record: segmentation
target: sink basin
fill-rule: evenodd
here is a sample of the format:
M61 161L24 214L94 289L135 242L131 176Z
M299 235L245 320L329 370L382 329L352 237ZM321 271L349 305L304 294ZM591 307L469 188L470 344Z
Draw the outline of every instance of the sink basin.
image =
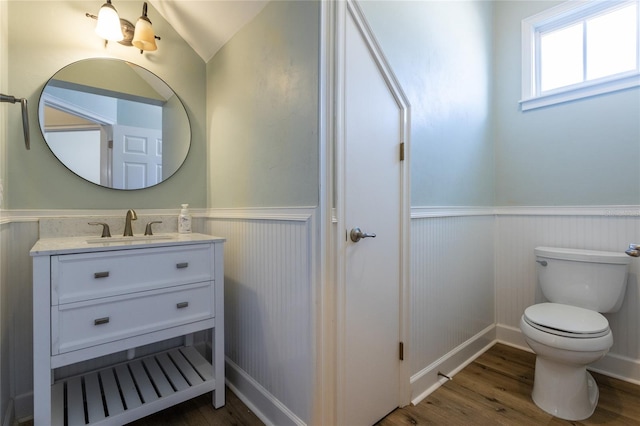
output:
M175 239L176 235L166 234L164 235L136 236L126 237L97 237L89 238L85 241L88 243L111 243L134 242L140 242L156 240L168 240Z

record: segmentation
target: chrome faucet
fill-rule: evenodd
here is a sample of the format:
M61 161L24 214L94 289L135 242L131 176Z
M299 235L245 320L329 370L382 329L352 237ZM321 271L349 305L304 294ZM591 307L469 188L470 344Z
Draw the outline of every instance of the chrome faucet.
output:
M125 227L123 236L133 236L132 228L131 223L132 220L137 220L137 216L136 212L132 209L128 209L125 220Z
M634 257L640 257L640 244L630 244L628 249L624 252L628 255Z

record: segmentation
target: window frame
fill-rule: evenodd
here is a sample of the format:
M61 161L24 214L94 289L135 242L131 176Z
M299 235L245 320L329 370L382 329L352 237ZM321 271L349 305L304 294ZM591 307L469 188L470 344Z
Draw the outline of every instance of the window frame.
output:
M640 86L640 5L638 0L570 0L564 3L522 20L521 30L522 48L522 90L520 104L522 111L538 108L617 91ZM636 2L637 21L636 35L639 39L636 48L636 66L635 70L603 77L553 89L541 94L539 90L540 68L540 59L539 44L540 32L561 28L607 10L613 10Z

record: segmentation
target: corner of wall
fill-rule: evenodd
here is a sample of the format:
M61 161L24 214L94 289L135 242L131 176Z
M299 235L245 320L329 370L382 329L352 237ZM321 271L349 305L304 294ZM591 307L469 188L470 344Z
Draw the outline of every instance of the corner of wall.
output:
M6 411L2 417L0 417L3 421L2 422L2 426L13 426L15 422L15 418L13 408L13 404L9 403L7 408Z
M9 352L0 345L0 390L0 419L3 425L10 425L13 420L13 413L11 401L9 395L9 388L8 384L10 371L7 353ZM8 45L8 2L0 1L0 92L4 93L8 87L7 77ZM4 204L4 190L6 170L6 130L7 128L6 107L0 107L0 217ZM5 290L6 286L6 263L4 253L0 256L0 324L5 323L4 318L6 315L5 305L7 296ZM0 327L0 342L8 341L8 327ZM0 253L7 252L1 249L3 236L4 232L0 228Z
M421 401L436 390L448 380L445 376L452 377L489 349L496 341L496 331L495 326L491 325L449 352L411 377L411 401L413 405L417 405Z
M2 1L0 4L0 92L5 93L8 88L8 25L8 2ZM6 140L7 130L6 106L0 109L0 210L4 205L4 190L6 171Z

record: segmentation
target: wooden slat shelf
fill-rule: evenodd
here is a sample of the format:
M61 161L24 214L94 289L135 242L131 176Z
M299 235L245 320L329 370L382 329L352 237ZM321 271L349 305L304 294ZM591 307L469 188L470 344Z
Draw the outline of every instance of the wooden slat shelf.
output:
M129 422L216 389L212 366L194 347L188 346L174 349L113 366L97 371L59 381L52 386L53 424L68 425L119 425Z

